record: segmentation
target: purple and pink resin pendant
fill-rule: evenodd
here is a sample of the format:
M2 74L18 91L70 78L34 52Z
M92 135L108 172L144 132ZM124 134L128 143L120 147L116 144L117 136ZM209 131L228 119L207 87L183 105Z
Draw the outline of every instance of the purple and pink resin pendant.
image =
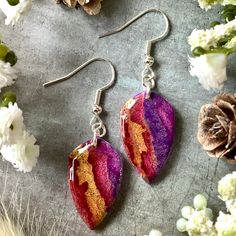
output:
M91 140L79 146L73 151L69 157L69 183L74 203L81 217L91 230L93 229L102 222L117 196L121 181L123 167L120 155L116 151L108 142L98 137L97 146L93 146L93 141ZM71 170L73 171L71 176Z
M171 104L161 96L154 92L151 92L150 97L146 99L146 91L138 94L127 102L121 110L121 129L124 146L128 157L139 174L149 183L153 182L155 178L164 166L168 158L174 138L174 110Z

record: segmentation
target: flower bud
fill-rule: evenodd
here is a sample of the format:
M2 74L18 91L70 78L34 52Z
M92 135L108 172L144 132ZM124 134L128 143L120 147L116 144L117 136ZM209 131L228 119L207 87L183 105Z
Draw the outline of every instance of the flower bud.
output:
M193 49L192 52L193 55L198 57L199 56L200 56L206 53L206 50L204 48L200 47L197 47Z
M182 215L184 218L189 219L194 211L194 209L193 208L189 206L184 206L186 207L183 207L181 211Z
M181 218L177 221L176 226L178 231L181 232L186 232L186 230L187 220L183 218Z
M10 4L8 5L15 6L18 4L19 4L19 0L8 0L6 1Z
M193 203L194 207L199 210L201 210L207 207L207 199L201 194L199 194L194 198Z

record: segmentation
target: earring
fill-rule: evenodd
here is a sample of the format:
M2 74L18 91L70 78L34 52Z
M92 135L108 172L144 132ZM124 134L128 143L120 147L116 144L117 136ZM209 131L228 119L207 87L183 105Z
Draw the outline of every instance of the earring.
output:
M88 61L67 75L58 79L45 83L44 87L69 79L71 77L91 63L97 61L102 61L108 63L112 70L112 79L107 85L97 90L92 112L93 116L90 123L93 133L93 138L90 140L78 146L69 156L69 185L74 203L81 217L91 230L93 229L102 222L117 196L121 181L123 167L120 155L116 151L109 142L108 142L101 138L106 135L106 128L100 117L102 110L100 103L102 93L113 85L115 81L115 71L114 67L110 61L100 58L95 58Z
M142 73L142 84L147 90L136 95L127 102L121 110L121 129L123 142L126 153L129 159L132 163L139 174L149 183L153 182L155 178L164 166L169 156L174 137L174 110L171 104L164 98L151 90L155 87L155 75L152 66L154 63L154 59L151 55L152 44L164 39L168 35L170 28L168 18L165 13L157 9L150 9L141 13L129 21L124 25L118 29L104 34L99 37L100 38L115 34L120 32L147 13L152 12L160 13L164 18L166 25L165 32L156 38L147 41L145 57L145 68Z

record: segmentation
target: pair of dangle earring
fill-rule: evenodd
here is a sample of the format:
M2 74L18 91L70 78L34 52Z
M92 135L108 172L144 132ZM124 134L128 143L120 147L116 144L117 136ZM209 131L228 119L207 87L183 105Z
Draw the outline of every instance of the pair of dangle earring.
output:
M85 67L95 61L104 61L110 65L112 72L112 79L107 85L97 90L92 111L93 116L90 122L93 134L93 138L90 140L80 145L75 149L71 153L68 160L69 168L69 172L68 176L70 189L74 203L81 217L90 229L94 229L99 224L100 224L105 217L108 211L111 207L118 193L121 181L123 166L120 155L118 153L109 142L105 141L102 137L106 135L106 128L100 117L102 110L100 103L102 92L110 88L115 83L115 71L114 67L110 61L100 58L95 58L88 61L67 75L58 79L49 82L44 84L45 87L68 79Z
M165 38L169 32L169 22L167 16L161 11L157 9L150 9L141 13L117 30L104 34L100 38L120 32L145 14L151 12L156 12L161 13L165 20L166 24L166 28L164 33L158 37L147 42L145 64L145 68L142 74L142 83L147 90L138 94L129 100L124 106L121 111L121 129L124 146L128 157L140 175L149 183L153 182L157 175L164 166L168 158L174 138L174 110L170 103L164 98L151 90L155 87L155 75L152 69L154 59L151 55L151 48L152 44ZM114 67L110 61L100 58L94 58L85 63L66 76L44 84L45 87L68 79L85 67L95 61L105 61L111 66L112 72L112 79L107 85L97 90L94 104L92 112L93 116L90 123L94 135L92 139L80 145L73 151L69 157L69 183L73 199L76 207L85 223L92 229L102 222L117 196L121 181L123 167L120 155L115 150L110 143L101 138L106 135L106 129L100 117L102 110L100 103L101 96L103 91L111 87L115 81L115 71Z
M167 161L170 153L174 138L174 110L171 104L164 98L152 90L155 86L155 75L152 66L154 63L154 59L151 55L152 44L153 44L163 39L168 35L170 28L168 18L165 13L157 9L149 9L139 14L117 30L112 31L100 36L100 38L115 34L123 30L148 12L154 12L160 13L164 18L166 25L165 31L159 36L151 40L147 41L145 56L145 67L142 73L142 83L146 90L136 95L125 103L124 107L121 110L121 118L120 116L122 138L126 154L137 171L143 178L143 179L149 183L153 182Z

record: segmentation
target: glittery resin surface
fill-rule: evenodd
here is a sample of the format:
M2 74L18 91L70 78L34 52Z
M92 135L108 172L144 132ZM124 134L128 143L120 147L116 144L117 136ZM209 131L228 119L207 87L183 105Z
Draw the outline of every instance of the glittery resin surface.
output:
M98 139L97 147L92 146L90 141L81 145L74 150L69 157L69 169L72 165L73 159L77 157L74 162L74 181L69 180L69 184L74 202L77 209L85 223L92 229L102 222L112 204L113 204L118 192L121 180L122 172L122 162L120 156L109 143L102 139Z
M143 92L128 101L121 110L121 129L124 146L129 159L133 164L140 175L148 182L153 182L155 178L166 162L170 152L174 137L174 110L170 103L169 103L162 97L156 93L152 92L149 99L145 99L145 92Z

